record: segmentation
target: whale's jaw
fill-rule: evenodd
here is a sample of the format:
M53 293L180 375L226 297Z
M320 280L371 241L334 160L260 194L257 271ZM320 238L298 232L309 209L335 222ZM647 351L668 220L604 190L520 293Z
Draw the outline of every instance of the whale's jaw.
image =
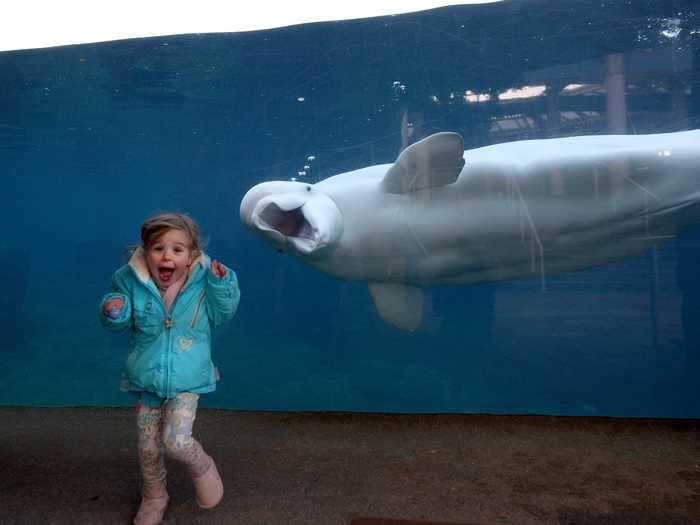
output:
M248 228L265 239L279 251L288 251L301 256L313 256L324 252L336 243L342 232L342 219L340 211L333 201L327 196L311 190L309 185L283 182L277 183L263 183L253 188L244 198L241 208L241 217Z
M324 248L328 242L328 236L324 234L322 225L314 224L318 220L309 213L305 213L303 204L288 209L285 201L273 197L260 202L253 214L253 223L263 235L268 236L276 243L293 247L298 252L304 254L311 254ZM283 249L283 245L278 247Z

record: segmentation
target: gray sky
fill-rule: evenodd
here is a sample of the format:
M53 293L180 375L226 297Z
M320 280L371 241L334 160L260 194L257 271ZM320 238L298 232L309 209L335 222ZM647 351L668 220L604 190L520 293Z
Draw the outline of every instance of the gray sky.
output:
M328 0L324 3L317 0L297 0L290 2L259 0L237 3L218 0L200 0L196 2L180 0L122 0L118 2L103 0L7 0L0 21L0 51L113 40L128 38L190 33L233 32L272 28L310 22L348 19L397 14L457 4L493 3L501 0L464 0L460 1L438 0Z

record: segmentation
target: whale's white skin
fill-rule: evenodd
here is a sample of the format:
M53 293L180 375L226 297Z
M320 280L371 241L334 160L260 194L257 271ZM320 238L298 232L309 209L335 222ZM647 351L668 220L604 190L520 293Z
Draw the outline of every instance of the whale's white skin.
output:
M292 254L308 264L340 279L367 280L378 311L386 320L403 329L414 330L422 320L423 296L421 288L429 285L472 283L582 269L641 252L650 245L666 240L685 225L700 221L700 130L650 135L605 135L511 142L464 151L462 138L456 133L438 133L406 148L394 164L376 165L334 176L312 185L299 182L267 182L254 186L242 199L240 215L244 225L278 249Z

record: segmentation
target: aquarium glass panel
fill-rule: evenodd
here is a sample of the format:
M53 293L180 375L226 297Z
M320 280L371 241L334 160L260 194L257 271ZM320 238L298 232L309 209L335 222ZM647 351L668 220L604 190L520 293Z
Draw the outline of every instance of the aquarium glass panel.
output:
M119 387L130 344L129 333L110 333L99 323L99 302L110 289L112 274L128 261L144 219L161 211L186 211L199 221L208 244L205 252L237 272L242 298L234 319L213 331L212 359L222 375L215 392L203 396L202 405L236 410L490 413L699 418L700 328L700 21L697 1L505 1L492 4L456 6L397 16L311 24L245 33L181 35L0 53L0 215L5 226L0 241L0 404L38 406L120 406L134 403Z

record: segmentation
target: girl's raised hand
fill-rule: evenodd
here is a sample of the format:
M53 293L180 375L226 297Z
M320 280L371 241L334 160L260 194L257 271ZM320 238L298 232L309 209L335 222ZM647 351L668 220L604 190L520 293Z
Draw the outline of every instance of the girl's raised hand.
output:
M118 318L124 305L124 300L118 297L106 301L103 307L103 311L105 315L113 319Z
M211 271L216 277L220 279L224 278L227 274L227 270L225 266L216 260L213 260L211 264Z

